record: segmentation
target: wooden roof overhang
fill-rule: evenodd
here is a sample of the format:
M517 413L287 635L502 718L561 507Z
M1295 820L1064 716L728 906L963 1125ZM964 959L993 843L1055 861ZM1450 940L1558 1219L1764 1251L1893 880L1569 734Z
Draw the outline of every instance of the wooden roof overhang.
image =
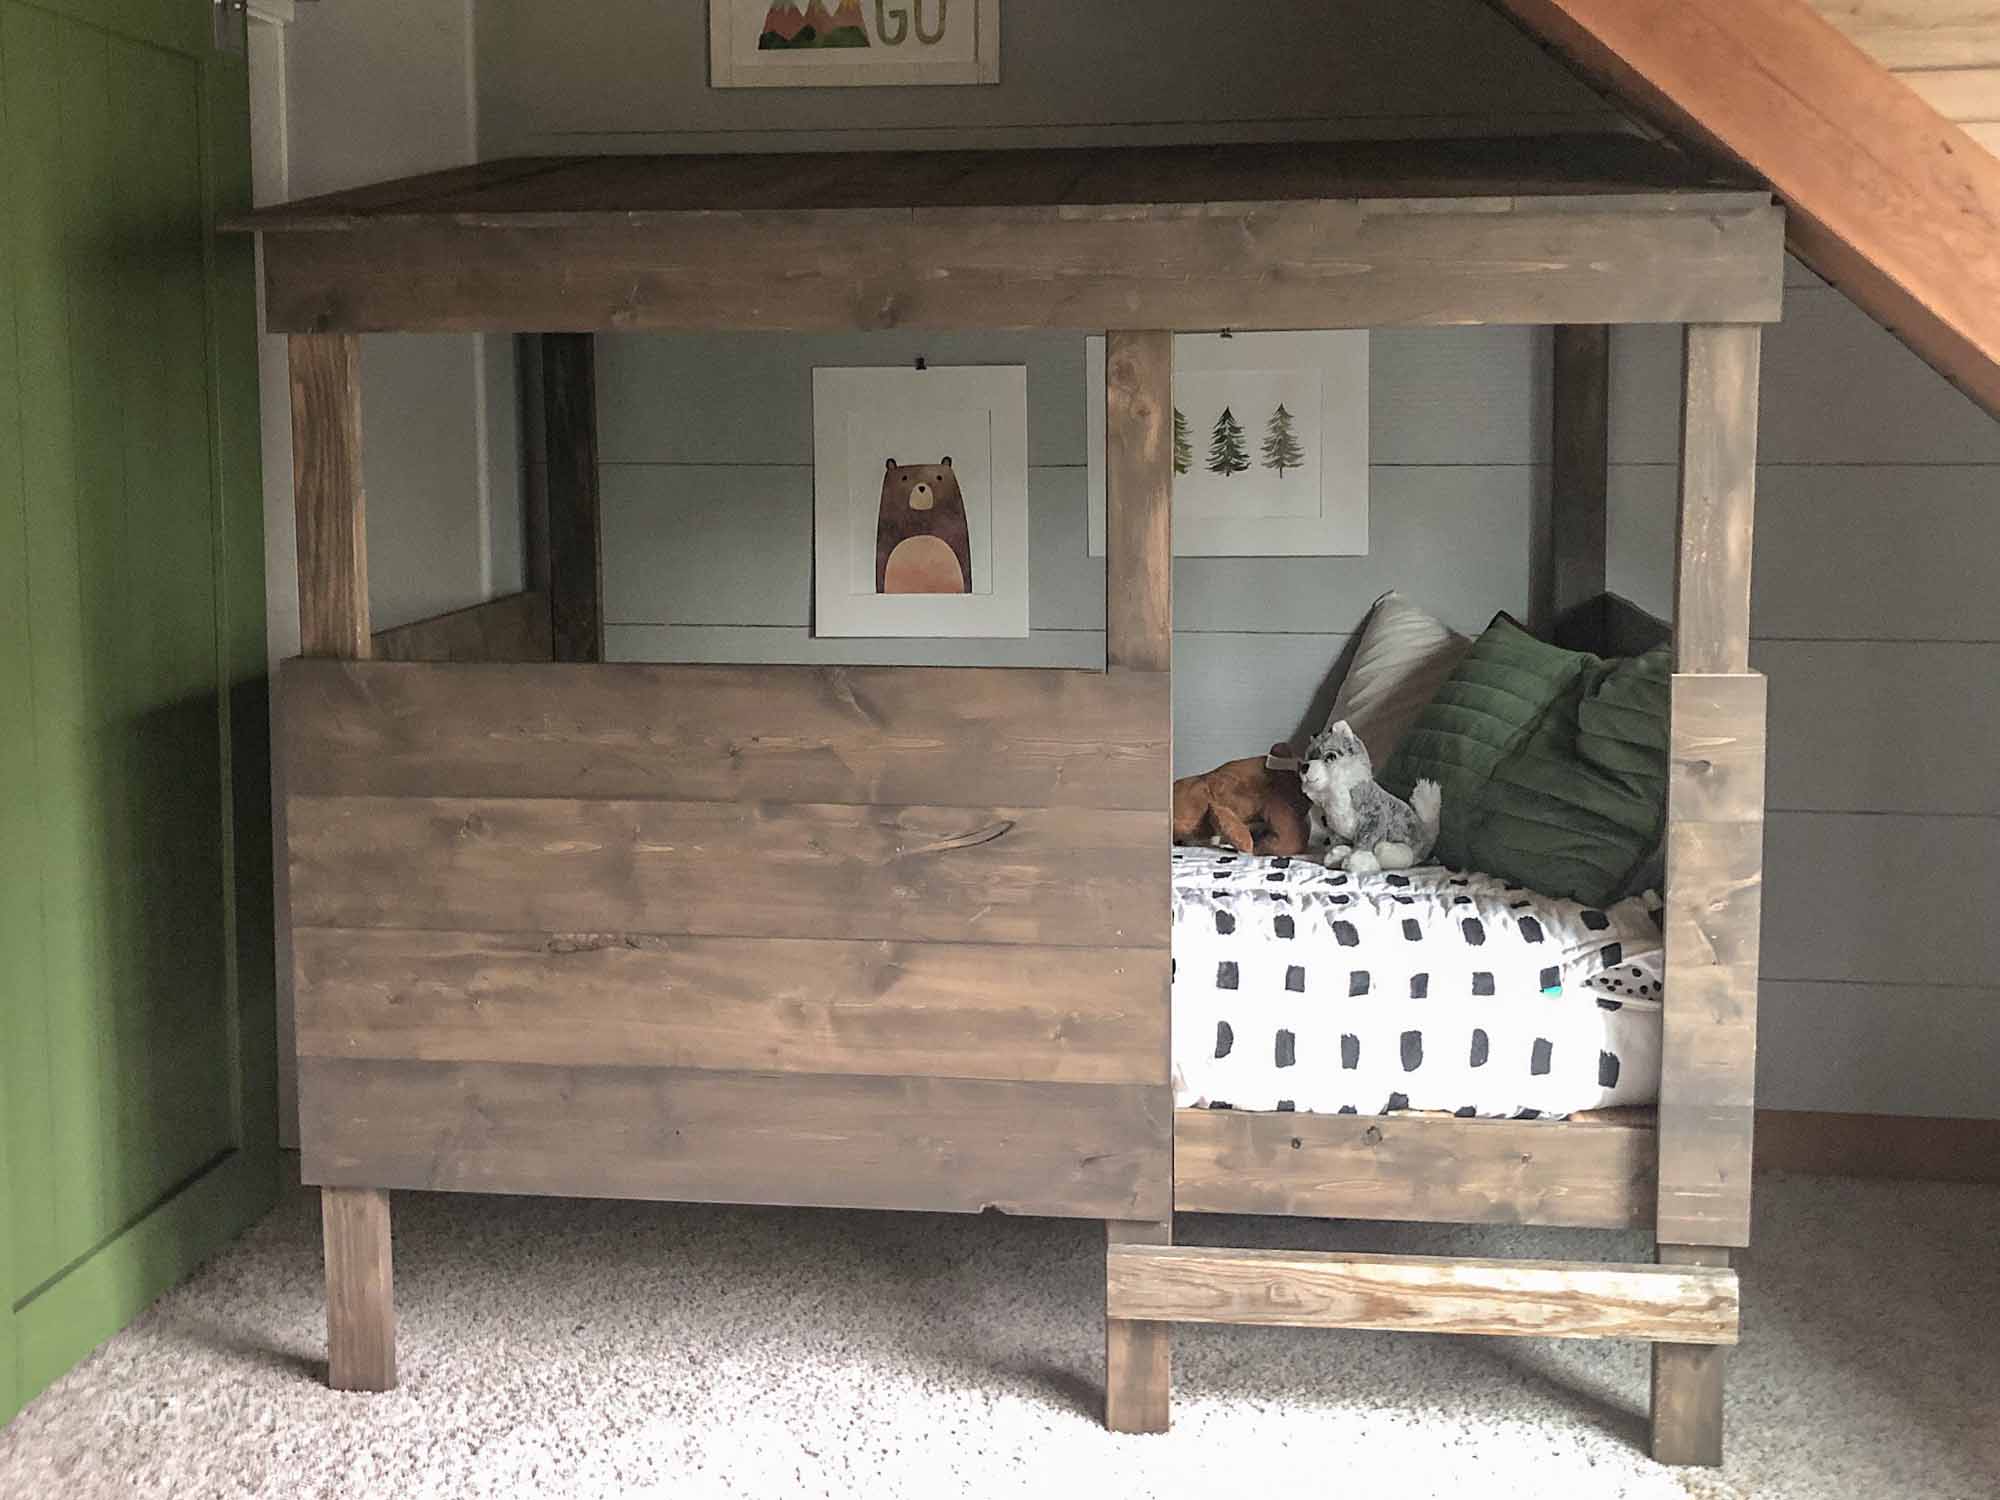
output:
M948 329L1277 329L1469 324L1744 323L1776 320L1782 300L1784 218L1766 189L1716 177L1672 150L1633 136L1567 136L1513 140L1005 151L515 159L413 178L261 210L224 225L263 236L269 329L283 333Z

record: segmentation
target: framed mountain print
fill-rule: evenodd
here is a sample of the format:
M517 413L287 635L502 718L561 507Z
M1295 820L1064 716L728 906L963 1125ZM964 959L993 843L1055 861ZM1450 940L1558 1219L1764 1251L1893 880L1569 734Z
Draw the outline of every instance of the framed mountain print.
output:
M1362 555L1368 553L1369 435L1369 334L1365 331L1176 335L1174 342L1174 425L1173 550L1176 556ZM1104 552L1104 339L1087 339L1090 553Z
M1029 634L1026 373L1024 365L948 368L820 368L814 370L814 635L821 637L1025 637Z
M999 79L998 0L709 0L711 80L714 87L794 87L997 83Z

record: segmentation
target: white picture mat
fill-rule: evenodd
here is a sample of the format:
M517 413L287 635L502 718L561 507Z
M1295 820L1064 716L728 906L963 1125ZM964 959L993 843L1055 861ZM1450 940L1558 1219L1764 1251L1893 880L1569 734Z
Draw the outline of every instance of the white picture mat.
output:
M815 368L814 373L815 637L1025 638L1029 633L1029 558L1025 365L944 368ZM966 506L974 575L971 595L879 595L874 592L876 529L886 459L909 465L935 465L950 455ZM973 449L960 452L944 444L961 439L971 440Z
M1176 556L1365 555L1369 549L1369 335L1364 329L1308 332L1176 335L1174 340L1175 402L1187 418L1190 473L1174 476L1173 551ZM1102 556L1105 548L1105 340L1095 335L1086 340L1088 483L1091 556ZM1279 400L1284 400L1312 482L1298 469L1279 477L1261 465L1268 418ZM1206 470L1214 418L1226 403L1242 429L1242 446L1252 468L1226 482Z
M757 43L772 0L709 0L711 84L715 88L754 87L891 86L999 83L999 0L952 0L945 36L932 48L919 48L915 41L915 0L895 0L894 10L908 13L909 37L899 48L760 50ZM863 0L864 15L873 34L874 0ZM935 20L937 0L923 0L927 20ZM829 12L836 8L839 0L823 0ZM802 11L807 0L795 0Z

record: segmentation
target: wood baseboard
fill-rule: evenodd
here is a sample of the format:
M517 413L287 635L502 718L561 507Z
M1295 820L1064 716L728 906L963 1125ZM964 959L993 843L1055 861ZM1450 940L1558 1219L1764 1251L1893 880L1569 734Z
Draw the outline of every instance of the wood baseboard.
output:
M1755 1119L1755 1167L1812 1174L1979 1183L2000 1182L2000 1119L1959 1119L1804 1111L1759 1110Z

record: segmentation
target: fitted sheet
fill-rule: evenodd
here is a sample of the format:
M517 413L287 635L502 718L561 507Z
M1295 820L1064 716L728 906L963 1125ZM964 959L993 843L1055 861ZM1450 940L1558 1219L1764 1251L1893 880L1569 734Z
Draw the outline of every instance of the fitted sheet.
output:
M1359 875L1325 869L1312 859L1250 856L1203 848L1173 850L1173 1079L1177 1106L1370 1114L1409 1109L1485 1117L1559 1117L1584 1110L1656 1103L1660 1076L1661 997L1592 988L1596 976L1656 959L1663 945L1658 897L1646 894L1603 908L1542 896L1489 876L1434 867Z

